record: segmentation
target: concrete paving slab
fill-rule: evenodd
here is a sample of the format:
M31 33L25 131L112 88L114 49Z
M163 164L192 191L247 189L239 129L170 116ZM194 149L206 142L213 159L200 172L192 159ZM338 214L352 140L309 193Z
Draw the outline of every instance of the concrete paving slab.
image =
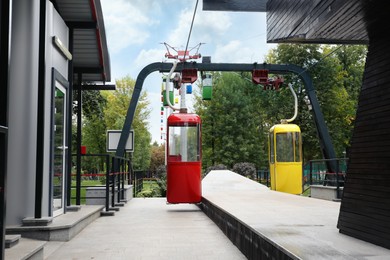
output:
M215 205L233 216L237 219L254 229L263 236L272 241L298 258L303 259L390 259L390 250L341 234L336 227L341 203L288 194L269 190L267 187L230 171L212 171L202 180L203 197Z
M139 198L130 200L114 217L102 217L94 221L70 241L61 243L46 242L44 259L114 259L224 259L246 259L241 253L207 216L195 205L189 204L167 205L165 198L154 198L148 199Z

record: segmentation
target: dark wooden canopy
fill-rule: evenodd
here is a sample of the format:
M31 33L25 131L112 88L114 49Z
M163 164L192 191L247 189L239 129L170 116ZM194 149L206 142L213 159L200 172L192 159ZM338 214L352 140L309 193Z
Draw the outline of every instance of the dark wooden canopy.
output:
M368 44L368 38L365 21L364 6L360 0L325 0L321 1L305 0L293 0L289 1L281 0L270 0L267 5L267 38L270 43L284 42L307 43L339 43Z

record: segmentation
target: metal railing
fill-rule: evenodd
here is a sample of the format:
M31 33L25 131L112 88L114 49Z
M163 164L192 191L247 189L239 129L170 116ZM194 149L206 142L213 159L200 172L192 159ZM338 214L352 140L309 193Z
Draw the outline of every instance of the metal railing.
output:
M270 185L270 179L269 170L267 169L263 169L265 170L259 170L257 171L257 175L256 177L258 182L267 186L268 188Z
M309 187L303 190L307 190L312 185L316 185L331 186L336 187L336 193L339 200L341 197L341 191L340 187L343 187L345 182L348 158L337 158L333 159L328 159L312 160L307 163L303 168L303 187L310 185ZM335 172L329 172L327 165L329 163L335 163Z
M137 194L143 190L143 182L145 177L148 176L148 172L146 171L142 171L136 170L138 171L134 171L134 197L137 197Z
M81 156L82 160L80 165L83 170L79 177L77 173L71 174L72 181L75 185L72 184L67 188L70 195L74 189L76 196L70 196L70 200L67 204L70 205L71 201L75 200L77 205L80 205L81 200L96 199L104 199L105 210L108 211L116 206L124 200L125 200L125 185L128 185L132 183L132 169L131 160L127 158L118 157L107 154L86 154ZM86 194L87 188L91 187L104 187L105 196L91 196ZM82 185L82 181L87 181L94 182L93 185Z

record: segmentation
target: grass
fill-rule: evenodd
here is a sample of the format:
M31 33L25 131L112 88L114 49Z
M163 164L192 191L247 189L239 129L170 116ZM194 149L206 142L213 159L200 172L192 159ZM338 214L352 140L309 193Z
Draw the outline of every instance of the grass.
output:
M143 190L152 190L154 188L159 188L158 183L157 185L157 181L153 180L144 180L143 183Z
M308 188L305 184L304 188L305 190L302 194L302 196L310 197L311 195L311 190L309 186Z

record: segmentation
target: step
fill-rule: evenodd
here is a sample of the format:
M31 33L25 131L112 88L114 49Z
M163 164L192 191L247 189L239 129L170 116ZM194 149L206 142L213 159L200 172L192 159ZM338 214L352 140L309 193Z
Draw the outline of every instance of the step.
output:
M5 248L10 248L18 244L21 237L21 235L20 234L16 234L14 235L6 235L5 238Z
M9 259L10 260L14 259L27 260L43 260L44 258L43 250L44 246L46 243L46 241L42 241L25 238L20 238L17 245L12 247L13 248L6 248L5 251L5 259Z
M83 205L79 211L71 211L57 217L53 218L51 224L43 225L38 220L36 225L33 224L35 220L28 220L29 225L6 226L6 234L20 234L22 237L40 240L49 241L69 241L83 229L95 220L100 217L101 212L104 206Z

